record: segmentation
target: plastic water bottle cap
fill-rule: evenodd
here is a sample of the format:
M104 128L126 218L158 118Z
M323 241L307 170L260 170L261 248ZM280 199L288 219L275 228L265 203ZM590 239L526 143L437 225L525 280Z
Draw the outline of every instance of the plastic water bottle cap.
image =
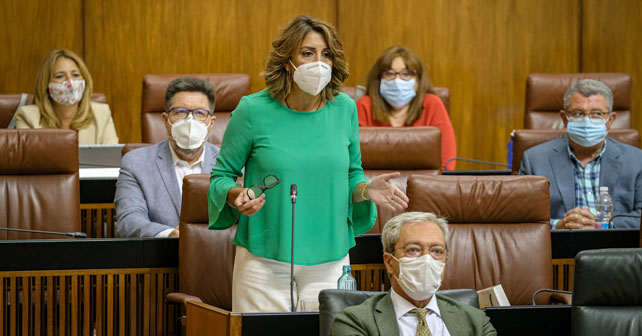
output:
M608 193L608 187L606 186L602 186L599 188L600 192L601 193L605 192Z

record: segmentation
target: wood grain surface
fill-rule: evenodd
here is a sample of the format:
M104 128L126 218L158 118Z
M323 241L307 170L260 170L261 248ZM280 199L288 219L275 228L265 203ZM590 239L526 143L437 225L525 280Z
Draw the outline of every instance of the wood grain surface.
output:
M278 28L298 14L317 16L335 25L343 41L351 72L347 85L365 84L365 75L382 51L394 44L405 45L415 50L423 59L435 85L449 87L451 94L451 117L457 140L458 156L505 163L510 130L522 127L526 75L535 72L596 72L617 71L630 73L634 80L634 112L642 107L642 95L638 85L642 75L642 38L638 31L642 21L642 3L635 0L602 1L598 0L541 0L537 1L491 0L432 1L414 0L348 0L314 1L280 0L199 1L113 0L33 1L5 0L0 3L0 39L9 51L0 56L1 72L0 93L31 92L37 69L43 58L54 48L68 47L84 57L94 79L96 92L104 92L111 107L120 142L140 142L140 102L143 75L154 73L210 73L241 72L251 74L253 93L263 89L264 82L260 74ZM459 162L458 169L482 169L491 167ZM642 119L633 114L635 128L642 131Z

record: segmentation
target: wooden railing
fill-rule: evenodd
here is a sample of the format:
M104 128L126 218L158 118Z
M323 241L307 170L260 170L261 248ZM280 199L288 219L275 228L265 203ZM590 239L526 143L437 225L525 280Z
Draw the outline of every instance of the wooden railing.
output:
M80 203L81 215L81 230L86 233L88 238L110 238L117 237L115 219L115 207L113 203Z
M178 276L176 268L137 268L135 269L102 269L39 271L14 271L0 272L0 282L2 290L0 297L0 335L161 335L174 334L177 327L178 308L165 303L165 294L178 290Z
M571 258L567 259L553 259L553 271L554 285L553 289L564 290L569 291L573 291L574 269L574 259Z
M358 290L375 291L387 291L390 287L390 282L384 264L352 264L352 273L356 280ZM552 263L553 271L553 289L557 289L571 291L573 290L574 259L554 259Z

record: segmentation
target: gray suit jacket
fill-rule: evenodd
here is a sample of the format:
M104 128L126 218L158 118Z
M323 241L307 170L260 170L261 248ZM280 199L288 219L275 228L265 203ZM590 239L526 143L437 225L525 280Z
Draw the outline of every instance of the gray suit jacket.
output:
M538 175L547 177L550 181L550 219L558 219L563 218L564 214L575 207L575 191L573 169L573 163L568 154L567 147L568 140L566 136L533 147L524 152L520 168L519 175ZM607 186L614 203L613 215L621 214L640 215L642 206L642 151L638 148L607 138L606 148L601 161L600 186ZM613 225L618 228L639 228L641 219L627 218L616 218Z
M153 237L160 232L167 229L176 227L179 223L181 204L181 195L167 139L152 146L140 148L127 153L121 160L121 169L116 185L115 202L117 225L117 230L120 237ZM210 173L216 162L216 158L219 152L218 147L206 142L205 156L202 166L203 173Z
M392 301L389 292L384 294L376 295L366 300L360 305L349 307L338 313L335 319L332 332L333 336L352 335L386 336L399 335L399 330ZM443 320L451 336L470 335L497 335L496 331L483 311L477 309L448 297L436 294L438 306Z

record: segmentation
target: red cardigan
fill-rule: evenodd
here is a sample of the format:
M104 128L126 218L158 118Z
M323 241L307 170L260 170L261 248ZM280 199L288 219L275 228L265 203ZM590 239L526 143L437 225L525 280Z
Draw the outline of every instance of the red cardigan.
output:
M443 171L447 160L456 157L456 143L454 131L448 114L443 103L439 97L433 94L428 93L424 95L423 110L420 116L411 126L434 126L440 129L442 137L441 145L442 167ZM370 96L363 96L357 102L357 106L359 122L359 126L375 126L390 127L390 124L384 124L374 119L372 112L372 106ZM451 161L448 167L450 171L455 169L455 161Z

